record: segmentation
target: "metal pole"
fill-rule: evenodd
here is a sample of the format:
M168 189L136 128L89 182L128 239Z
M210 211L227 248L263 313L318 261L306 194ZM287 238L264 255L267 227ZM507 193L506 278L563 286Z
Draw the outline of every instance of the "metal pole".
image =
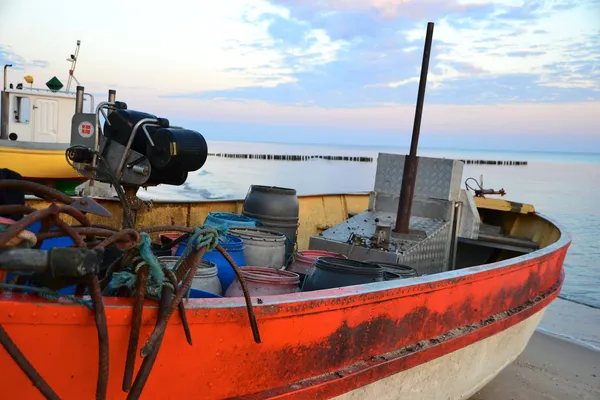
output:
M409 225L418 165L417 151L426 85L431 48L434 25L434 22L428 22L421 71L415 115L409 155L405 157L403 176L395 228L394 232L408 234L409 232Z
M76 90L76 94L75 113L79 114L83 113L84 92L84 87L82 86L77 86Z
M4 79L3 90L6 90L7 88L8 81L7 80L7 69L13 66L11 65L13 64L8 64L4 65Z
M112 89L109 89L108 94L108 103L113 104L113 106L116 100L116 90ZM107 115L109 115L114 110L111 108L110 107L107 111Z
M74 73L76 66L79 54L79 52L81 41L77 40L76 48L75 52L70 60L71 62L71 67L69 71L69 76L66 89L67 93L69 91L71 84L72 81L74 77Z

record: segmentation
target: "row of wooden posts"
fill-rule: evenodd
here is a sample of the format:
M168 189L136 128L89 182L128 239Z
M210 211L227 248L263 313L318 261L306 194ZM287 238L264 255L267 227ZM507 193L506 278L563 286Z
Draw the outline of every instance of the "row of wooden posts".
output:
M344 156L322 155L296 155L284 154L280 155L274 154L251 154L229 153L209 153L209 156L212 156L225 158L248 159L287 161L305 161L314 159L318 159L334 161L369 162L369 163L374 161L373 157ZM499 160L474 160L462 160L465 164L486 165L517 166L525 166L529 163L526 161Z

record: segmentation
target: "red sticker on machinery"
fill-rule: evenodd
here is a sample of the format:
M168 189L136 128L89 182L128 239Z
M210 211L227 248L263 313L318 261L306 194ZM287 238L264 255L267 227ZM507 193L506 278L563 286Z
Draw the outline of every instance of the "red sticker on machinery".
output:
M83 122L79 124L78 129L78 133L84 138L90 138L94 133L94 128L92 124L88 122Z

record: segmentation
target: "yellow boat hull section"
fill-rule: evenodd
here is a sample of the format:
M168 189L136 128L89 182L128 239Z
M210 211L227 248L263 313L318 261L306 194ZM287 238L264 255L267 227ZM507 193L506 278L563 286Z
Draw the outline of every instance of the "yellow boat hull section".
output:
M357 194L334 194L299 196L299 212L298 249L308 249L310 237L342 222L351 216L368 209L369 205L369 193ZM223 212L242 213L244 200L216 200L209 201L171 202L149 201L137 212L137 228L166 225L201 226L210 212ZM480 212L504 210L503 227L507 234L532 238L544 247L560 238L560 231L545 220L539 218L534 214L521 212L520 209L533 209L532 205L516 203L499 199L477 198L477 206ZM96 199L99 203L112 213L112 218L104 218L88 214L92 223L112 226L120 229L123 221L121 204L115 199ZM42 199L27 199L27 204L37 209L48 207L49 203ZM68 223L75 224L70 216L62 216Z
M17 172L27 179L44 180L88 180L76 172L65 160L65 150L34 149L7 147L0 146L0 168L7 168Z
M330 227L338 224L347 219L349 215L360 213L368 208L369 200L369 194L332 194L326 195L299 196L300 214L298 236L298 248L303 249L308 248L309 239L313 235L317 234ZM147 202L137 214L137 228L164 225L201 226L210 212L226 212L241 213L244 200L220 200L218 201L179 202ZM110 218L104 218L89 214L92 223L108 225L120 228L122 223L122 208L118 201L106 199L95 199L114 215ZM46 208L50 203L36 199L28 199L27 204L35 208ZM65 217L66 221L74 223L69 217Z

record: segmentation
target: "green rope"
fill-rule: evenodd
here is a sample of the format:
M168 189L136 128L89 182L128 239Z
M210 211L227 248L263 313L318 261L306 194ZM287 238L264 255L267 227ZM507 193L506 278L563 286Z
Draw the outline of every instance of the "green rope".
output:
M64 298L81 305L93 311L93 306L91 301L87 301L73 295L65 294L60 293L47 288L41 287L37 287L20 285L4 283L0 283L0 287L4 289L12 290L16 289L19 290L30 291L45 299L55 301Z
M159 260L152 251L151 244L151 239L148 233L143 232L140 236L140 241L138 248L140 261L134 266L126 266L123 271L114 273L112 279L107 288L107 294L116 295L119 288L126 287L133 292L137 281L137 275L140 269L144 265L148 265L149 270L148 281L146 287L146 297L154 299L160 299L163 287L167 285L174 289L170 281L165 275ZM206 246L210 250L216 248L219 236L224 230L219 227L204 227L200 228L196 227L193 234L189 238L185 249L173 269L176 270L179 266L187 257L193 248L199 249Z
M176 270L179 266L187 257L192 250L194 248L198 250L203 247L207 247L207 252L214 250L219 243L219 237L225 235L228 228L225 226L204 226L200 228L198 227L194 227L194 232L188 240L185 248L174 269Z

